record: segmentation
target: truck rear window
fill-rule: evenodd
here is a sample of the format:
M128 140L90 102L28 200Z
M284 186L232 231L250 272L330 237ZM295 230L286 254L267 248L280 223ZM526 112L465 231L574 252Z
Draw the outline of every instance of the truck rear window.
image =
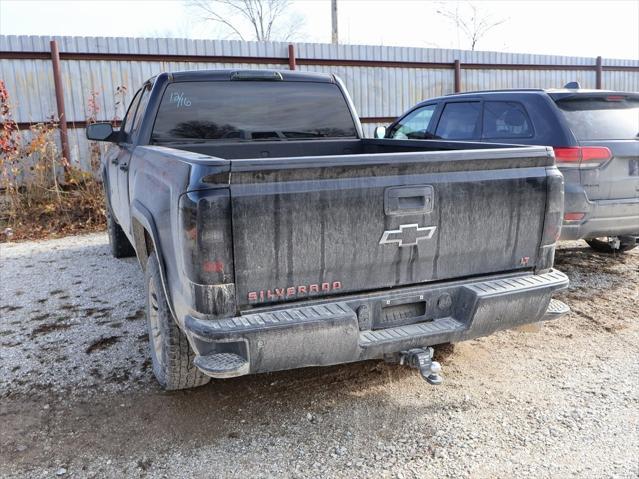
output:
M567 121L570 128L578 140L603 140L634 139L639 136L639 100L620 96L612 95L607 97L561 100L556 102Z
M153 141L173 141L185 139L235 140L290 140L335 137L356 137L357 133L354 122L344 96L337 85L329 83L257 81L209 81L205 82L182 82L170 84L165 90L153 128Z

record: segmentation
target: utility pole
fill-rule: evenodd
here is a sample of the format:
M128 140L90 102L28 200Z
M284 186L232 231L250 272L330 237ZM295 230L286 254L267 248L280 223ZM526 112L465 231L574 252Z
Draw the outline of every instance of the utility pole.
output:
M332 44L338 44L338 23L337 4L337 0L331 0L331 6L332 28Z

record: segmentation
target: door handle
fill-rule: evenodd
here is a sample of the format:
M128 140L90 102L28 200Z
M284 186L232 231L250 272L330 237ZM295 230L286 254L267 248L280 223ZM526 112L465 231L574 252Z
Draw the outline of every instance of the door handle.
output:
M432 212L433 208L434 196L433 187L429 185L425 186L394 187L385 189L384 207L386 215L425 214Z
M119 169L122 171L127 171L128 169L128 164L125 163L121 165L120 164Z

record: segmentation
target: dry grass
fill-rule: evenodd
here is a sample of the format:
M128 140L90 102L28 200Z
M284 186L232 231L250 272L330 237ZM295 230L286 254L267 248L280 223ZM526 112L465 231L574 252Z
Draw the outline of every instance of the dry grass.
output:
M58 237L88 232L101 231L106 228L103 194L101 184L92 178L77 184L60 186L57 190L48 190L43 198L33 199L28 194L22 193L7 196L0 215L0 242Z
M28 135L23 135L12 118L10 101L4 84L0 80L0 119L2 126L0 133L0 188L2 195L0 202L0 241L35 239L101 230L105 228L104 200L102 186L98 180L97 169L100 162L95 160L92 150L91 167L92 171L86 172L70 164L59 152L55 140L58 130L55 122L33 124Z

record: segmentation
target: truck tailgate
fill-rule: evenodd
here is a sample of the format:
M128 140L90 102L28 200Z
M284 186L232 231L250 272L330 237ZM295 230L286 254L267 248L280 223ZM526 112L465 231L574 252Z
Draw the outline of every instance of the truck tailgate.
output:
M554 159L545 147L516 148L436 152L232 160L230 181L236 292L239 307L359 291L363 292L404 285L534 267L542 234L547 193L547 167L553 165Z

